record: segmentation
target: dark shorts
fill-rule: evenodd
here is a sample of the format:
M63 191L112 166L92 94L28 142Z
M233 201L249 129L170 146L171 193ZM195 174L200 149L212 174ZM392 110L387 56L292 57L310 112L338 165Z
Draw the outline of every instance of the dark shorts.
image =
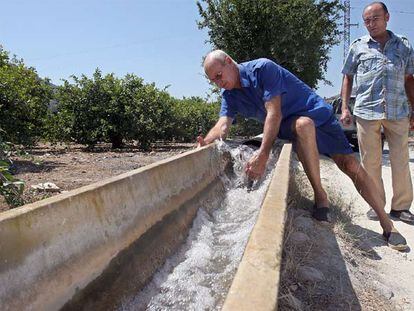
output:
M326 122L316 128L316 138L318 150L320 154L330 155L339 154L349 154L353 153L352 149L338 121L333 114L330 119ZM293 116L283 120L282 120L278 136L282 139L290 140L294 142L295 140L295 135L292 131L292 123L300 116Z

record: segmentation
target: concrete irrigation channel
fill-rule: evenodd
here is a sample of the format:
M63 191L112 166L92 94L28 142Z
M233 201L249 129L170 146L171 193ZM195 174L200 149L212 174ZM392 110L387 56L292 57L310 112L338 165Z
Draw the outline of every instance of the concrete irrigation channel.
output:
M222 176L233 169L231 155L218 149L217 144L212 144L82 188L15 209L0 213L0 310L124 310L123 302L142 290L165 263L186 241L200 206L223 200L220 196L226 188ZM286 202L288 191L291 144L284 144L272 174L264 190L264 198L256 209L258 213L242 253L242 258L223 295L225 301L219 306L224 310L275 310L277 302ZM141 309L136 305L132 309Z

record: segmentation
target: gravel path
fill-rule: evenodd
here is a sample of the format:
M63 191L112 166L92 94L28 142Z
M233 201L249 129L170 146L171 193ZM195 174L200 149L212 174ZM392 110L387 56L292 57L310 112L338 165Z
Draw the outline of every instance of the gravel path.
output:
M366 284L370 284L376 288L379 295L393 303L398 310L414 310L414 226L398 221L394 222L395 227L405 236L411 249L405 252L397 252L387 247L381 236L382 230L378 221L372 221L367 219L365 215L368 207L364 200L359 196L350 179L339 171L329 160L322 160L321 164L322 176L325 184L331 189L339 190L341 194L341 199L345 204L350 205L355 215L353 219L353 224L357 227L361 227L365 237L360 238L363 242L360 246L368 252L366 267L359 267L366 270L364 276ZM383 156L383 166L382 171L387 200L386 211L389 212L392 195L391 180L391 170L388 155L388 146L385 145ZM410 162L411 176L414 184L414 147L410 146ZM414 210L413 206L410 210Z

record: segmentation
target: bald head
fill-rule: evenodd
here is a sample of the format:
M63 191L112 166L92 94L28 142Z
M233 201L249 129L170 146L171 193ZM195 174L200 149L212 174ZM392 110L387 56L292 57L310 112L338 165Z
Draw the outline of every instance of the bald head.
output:
M205 69L214 63L217 63L223 65L226 63L226 59L230 59L231 61L235 63L233 59L225 52L221 50L213 50L206 55L203 65L204 67L205 72L207 70Z
M369 4L364 8L363 13L368 9L366 8L373 6L377 6L383 10L384 14L388 14L388 12L389 14L388 9L384 2L380 2L374 1L376 2L373 2Z
M389 38L387 30L387 24L390 17L387 8L383 2L374 2L365 7L362 16L366 27L371 37L376 40L382 44L386 44L385 43Z
M215 83L219 88L230 89L234 88L239 87L240 83L239 78L239 72L237 64L228 54L221 50L214 50L206 55L203 65L204 66L204 70L210 81Z

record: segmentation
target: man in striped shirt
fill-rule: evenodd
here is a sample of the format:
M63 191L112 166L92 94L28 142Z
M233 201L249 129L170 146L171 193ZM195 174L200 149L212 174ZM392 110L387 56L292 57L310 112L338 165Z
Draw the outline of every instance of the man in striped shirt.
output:
M414 52L406 37L396 35L387 29L387 23L390 17L388 10L385 4L381 2L374 2L365 7L363 14L363 20L369 34L358 39L352 43L342 71L344 75L342 85L342 110L341 121L346 125L352 121L348 105L354 80L356 91L356 101L354 111L356 118L359 145L362 163L366 170L374 179L381 198L385 203L385 193L381 175L382 148L381 143L381 127L383 130L389 147L392 175L393 194L390 215L403 221L414 224L414 215L409 211L413 198L413 190L409 168L408 135L409 128L414 128L414 116L412 112L414 108ZM367 217L374 220L378 217L372 209L367 212Z

